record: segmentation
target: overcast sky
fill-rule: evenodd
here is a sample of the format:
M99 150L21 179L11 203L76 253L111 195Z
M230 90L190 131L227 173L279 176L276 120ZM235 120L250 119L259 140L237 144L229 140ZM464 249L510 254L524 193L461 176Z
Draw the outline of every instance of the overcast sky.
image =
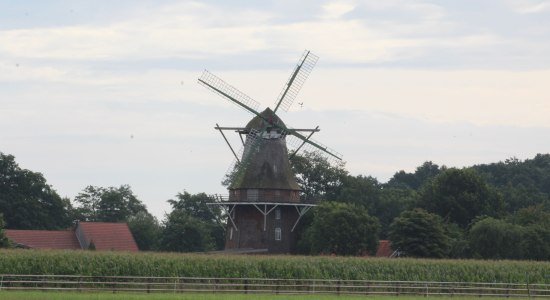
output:
M0 1L0 152L14 155L21 167L42 173L60 195L72 198L87 185L116 186L127 183L156 216L161 217L170 209L166 201L185 189L190 192L225 193L220 182L233 157L214 126L244 126L252 116L195 83L205 68L263 104L271 107L305 48L321 57L290 111L279 115L291 127L321 127L315 138L341 153L351 174L372 175L384 183L398 170L412 171L425 160L452 167L501 161L511 157L523 159L550 151L550 1L532 0L411 1L407 0L334 1L160 1Z

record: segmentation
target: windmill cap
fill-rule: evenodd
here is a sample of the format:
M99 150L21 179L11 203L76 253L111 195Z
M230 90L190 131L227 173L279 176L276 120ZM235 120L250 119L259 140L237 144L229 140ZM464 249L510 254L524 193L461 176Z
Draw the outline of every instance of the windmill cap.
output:
M262 112L260 114L263 118L259 116L255 116L252 120L250 120L246 126L246 130L249 131L253 129L257 130L261 130L265 125L265 120L270 120L271 125L272 124L276 124L282 127L286 127L283 121L268 107Z

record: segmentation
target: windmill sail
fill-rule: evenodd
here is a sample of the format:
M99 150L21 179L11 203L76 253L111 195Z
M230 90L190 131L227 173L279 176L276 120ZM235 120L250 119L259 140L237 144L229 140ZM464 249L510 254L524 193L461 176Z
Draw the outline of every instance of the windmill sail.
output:
M276 104L274 111L276 113L280 106L284 111L288 111L293 102L315 65L319 57L315 55L308 50L306 50L300 59L298 63L277 99Z
M298 137L295 133L290 133L287 137L287 143L289 147L291 152L291 156L296 155L298 151L312 152L317 151L327 154L326 156L330 162L337 160L339 161L342 160L342 155L336 151L321 143L310 138L308 138L302 135Z
M238 106L253 114L258 115L258 111L259 103L237 89L211 73L208 71L206 69L198 80L199 83L232 102Z

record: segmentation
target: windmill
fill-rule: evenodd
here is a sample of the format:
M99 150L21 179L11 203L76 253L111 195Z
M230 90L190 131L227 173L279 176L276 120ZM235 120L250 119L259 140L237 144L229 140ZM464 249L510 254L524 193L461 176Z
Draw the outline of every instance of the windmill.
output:
M217 201L209 205L219 205L226 210L228 220L225 249L242 252L253 251L251 252L287 253L291 252L295 244L294 230L302 217L310 208L316 206L313 199L301 199L299 187L291 168L290 161L302 148L309 148L323 152L330 158L341 160L341 155L318 142L311 139L312 135L319 130L318 126L313 129L299 129L288 127L276 113L281 110L288 111L301 88L318 60L317 56L306 49L276 100L274 109L267 108L259 113L259 103L206 70L198 80L199 83L253 115L245 127L221 127L217 123L215 129L220 132L235 158L225 177L229 192L229 196L216 195ZM241 150L236 152L223 131L234 131L239 134L242 144ZM294 141L294 150L289 152L287 145L287 139Z

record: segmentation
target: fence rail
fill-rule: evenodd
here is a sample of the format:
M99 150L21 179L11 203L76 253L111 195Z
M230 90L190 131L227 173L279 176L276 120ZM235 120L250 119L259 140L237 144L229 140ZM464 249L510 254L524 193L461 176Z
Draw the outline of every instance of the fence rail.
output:
M98 276L52 275L20 275L0 274L0 290L46 290L69 291L101 291L124 292L163 293L205 292L214 293L259 293L282 294L351 294L374 295L414 295L481 296L504 297L543 297L550 298L550 284L490 283L455 282L399 281L342 280L300 279L230 278L165 277Z

